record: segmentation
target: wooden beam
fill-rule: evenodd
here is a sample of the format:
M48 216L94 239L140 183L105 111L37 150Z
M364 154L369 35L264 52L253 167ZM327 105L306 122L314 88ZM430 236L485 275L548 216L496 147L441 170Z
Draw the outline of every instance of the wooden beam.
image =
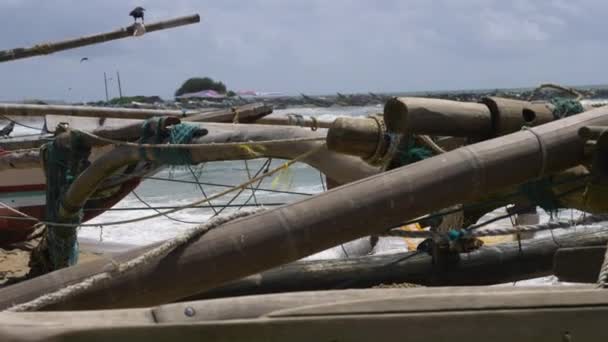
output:
M87 36L51 43L41 43L28 48L17 48L9 50L0 51L0 62L4 62L37 56L50 54L55 52L87 46L124 38L133 37L134 33L134 26L132 25L114 31ZM200 22L200 16L196 14L194 15L180 17L168 20L151 23L145 26L147 33L191 24Z
M200 299L287 292L339 289L366 288L382 284L409 283L432 286L490 285L518 281L552 274L554 267L554 257L562 275L574 273L578 263L583 270L595 272L595 281L603 259L603 253L598 264L595 250L605 248L596 246L605 245L608 240L608 229L582 228L572 232L566 231L550 236L521 241L521 250L519 242L513 242L484 247L471 253L454 255L450 263L440 266L434 264L431 256L426 253L411 252L377 256L330 260L299 261L229 283L198 295L185 298L187 301ZM594 255L580 259L564 257L564 251L592 250ZM561 264L569 261L567 270L572 270L567 274ZM575 273L580 276L584 271Z
M202 340L225 341L349 341L399 340L416 342L437 341L490 341L497 342L578 341L607 341L608 332L605 328L605 318L608 313L608 291L580 287L494 288L473 287L469 288L395 289L308 292L181 303L149 308L121 310L41 313L0 313L0 320L3 324L0 334L1 341L79 341L98 340L118 342L170 340L197 341Z

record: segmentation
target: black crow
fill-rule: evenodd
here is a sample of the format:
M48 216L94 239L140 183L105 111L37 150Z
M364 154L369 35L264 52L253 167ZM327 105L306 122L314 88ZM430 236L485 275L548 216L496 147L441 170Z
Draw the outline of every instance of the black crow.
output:
M131 11L129 15L133 17L135 22L136 20L137 22L137 18L141 18L142 20L142 24L144 21L144 13L145 9L139 6L137 7Z
M12 132L14 128L15 124L15 122L11 121L9 124L0 130L0 137L8 137Z

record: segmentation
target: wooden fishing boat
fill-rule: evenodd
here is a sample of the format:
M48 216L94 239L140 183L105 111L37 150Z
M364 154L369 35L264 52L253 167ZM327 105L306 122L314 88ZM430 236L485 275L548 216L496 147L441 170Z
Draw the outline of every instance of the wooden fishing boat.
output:
M584 286L561 289L530 289L463 287L363 290L347 290L405 282L434 286L491 284L550 274L560 274L573 281L597 282L599 287L608 288L607 227L592 225L608 221L608 198L604 188L608 182L608 107L589 110L576 101L554 102L529 102L490 97L474 103L412 98L390 98L382 115L356 119L342 118L331 123L285 117L255 124L264 115L251 108L251 121L237 108L217 116L209 113L171 113L165 118L146 121L151 113L123 111L103 114L101 109L58 107L4 107L4 114L45 115L49 135L0 142L0 184L6 204L3 214L49 220L32 254L32 278L0 289L1 339L18 341L80 339L155 340L167 338L233 340L366 340L386 336L428 341L453 339L482 340L606 340L603 323L608 292ZM95 208L102 212L136 186L142 177L170 164L192 165L209 161L253 159L263 157L289 160L249 182L281 172L296 162L304 162L324 173L332 190L272 209L235 213L209 221L169 241L103 255L91 261L77 264L73 258L77 250L76 234L82 208ZM478 230L485 222L475 224L484 213L509 204L581 209L594 215L574 221ZM310 255L358 238L387 235L425 237L416 251L386 256L362 257L343 260L298 261ZM580 224L580 229L536 239L521 240L490 247L475 243L478 236L570 228ZM49 140L54 148L69 150L65 167L49 164ZM10 229L0 226L0 235L14 240L30 227ZM1 58L28 57L45 49L18 50ZM186 131L192 133L183 142L170 138ZM535 197L529 183L544 191ZM111 36L117 38L133 33L131 29ZM247 182L226 191L246 188ZM146 139L152 126L154 140ZM354 99L340 95L344 102Z
M41 161L34 149L52 140L57 126L66 125L74 129L96 131L100 134L109 137L108 132L113 130L120 131L121 127L141 124L142 119L156 117L160 115L185 118L194 122L233 122L236 116L245 124L272 113L272 108L263 104L254 104L223 110L215 110L192 113L177 111L123 109L119 108L104 108L73 106L54 106L11 104L0 104L0 111L5 118L18 113L21 116L43 116L47 133L37 136L17 137L0 140L0 202L22 213L18 213L6 207L0 207L0 245L21 240L29 234L34 224L31 220L19 220L25 214L42 221L45 217L46 189L46 179ZM157 172L163 167L145 162L120 169L106 181L86 205L83 220L87 221L97 216L113 206L123 198L139 184L141 175ZM110 150L111 146L97 146L92 149L89 163ZM120 140L137 141L140 131L133 130L126 135L115 134L111 137ZM69 114L69 116L49 115L45 114ZM122 119L111 120L114 116Z

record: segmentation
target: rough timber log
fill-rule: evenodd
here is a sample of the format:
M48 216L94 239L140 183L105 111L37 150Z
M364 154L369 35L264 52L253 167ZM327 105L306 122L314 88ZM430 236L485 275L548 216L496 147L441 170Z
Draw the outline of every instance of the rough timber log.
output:
M478 287L450 288L385 289L307 292L221 299L173 304L138 309L68 312L0 313L0 320L3 324L0 334L0 340L21 342L46 341L111 341L116 342L176 340L187 341L211 340L216 341L248 341L253 340L274 341L350 341L399 340L416 342L437 341L491 341L496 342L579 341L604 341L608 339L608 332L605 328L605 318L608 313L608 292L582 286L521 288L505 287L483 288Z
M0 51L0 62L4 62L37 56L50 54L56 52L100 43L124 38L133 37L134 33L134 26L132 25L114 31L98 34L52 43L46 43L38 44L28 48L17 48L9 50ZM200 22L200 16L196 14L194 15L186 16L159 22L150 23L145 26L147 33L191 24Z
M340 289L365 288L382 284L409 283L432 286L488 285L511 282L550 275L554 272L554 254L557 261L557 253L567 250L600 248L605 253L605 246L608 241L608 228L578 228L574 231L564 231L538 238L513 242L483 247L471 253L455 255L451 263L442 268L434 264L431 256L426 253L413 252L332 260L299 261L229 283L196 296L189 297L184 300L286 292ZM595 281L603 260L603 254L598 258L596 252L590 265L583 265L591 258L581 259L570 258L571 265L568 269L574 271L574 264L587 270L593 270L594 277L591 283Z
M48 309L73 309L142 306L168 302L214 288L224 283L291 262L333 246L365 236L380 233L405 221L459 203L467 202L504 188L575 166L584 158L584 142L577 136L581 126L608 125L608 108L599 108L594 110L516 133L470 145L403 167L342 186L295 203L227 223L163 258L151 261L136 271L116 277ZM0 308L30 300L48 292L57 290L103 270L109 264L101 262L96 264L82 264L52 273L0 290ZM120 260L128 259L125 254Z

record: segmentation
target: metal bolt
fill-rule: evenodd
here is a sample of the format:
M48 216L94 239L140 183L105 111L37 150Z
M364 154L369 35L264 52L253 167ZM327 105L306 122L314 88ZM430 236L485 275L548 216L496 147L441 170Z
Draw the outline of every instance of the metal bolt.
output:
M186 307L184 311L184 314L189 317L191 317L195 316L196 312L194 308L190 307Z

